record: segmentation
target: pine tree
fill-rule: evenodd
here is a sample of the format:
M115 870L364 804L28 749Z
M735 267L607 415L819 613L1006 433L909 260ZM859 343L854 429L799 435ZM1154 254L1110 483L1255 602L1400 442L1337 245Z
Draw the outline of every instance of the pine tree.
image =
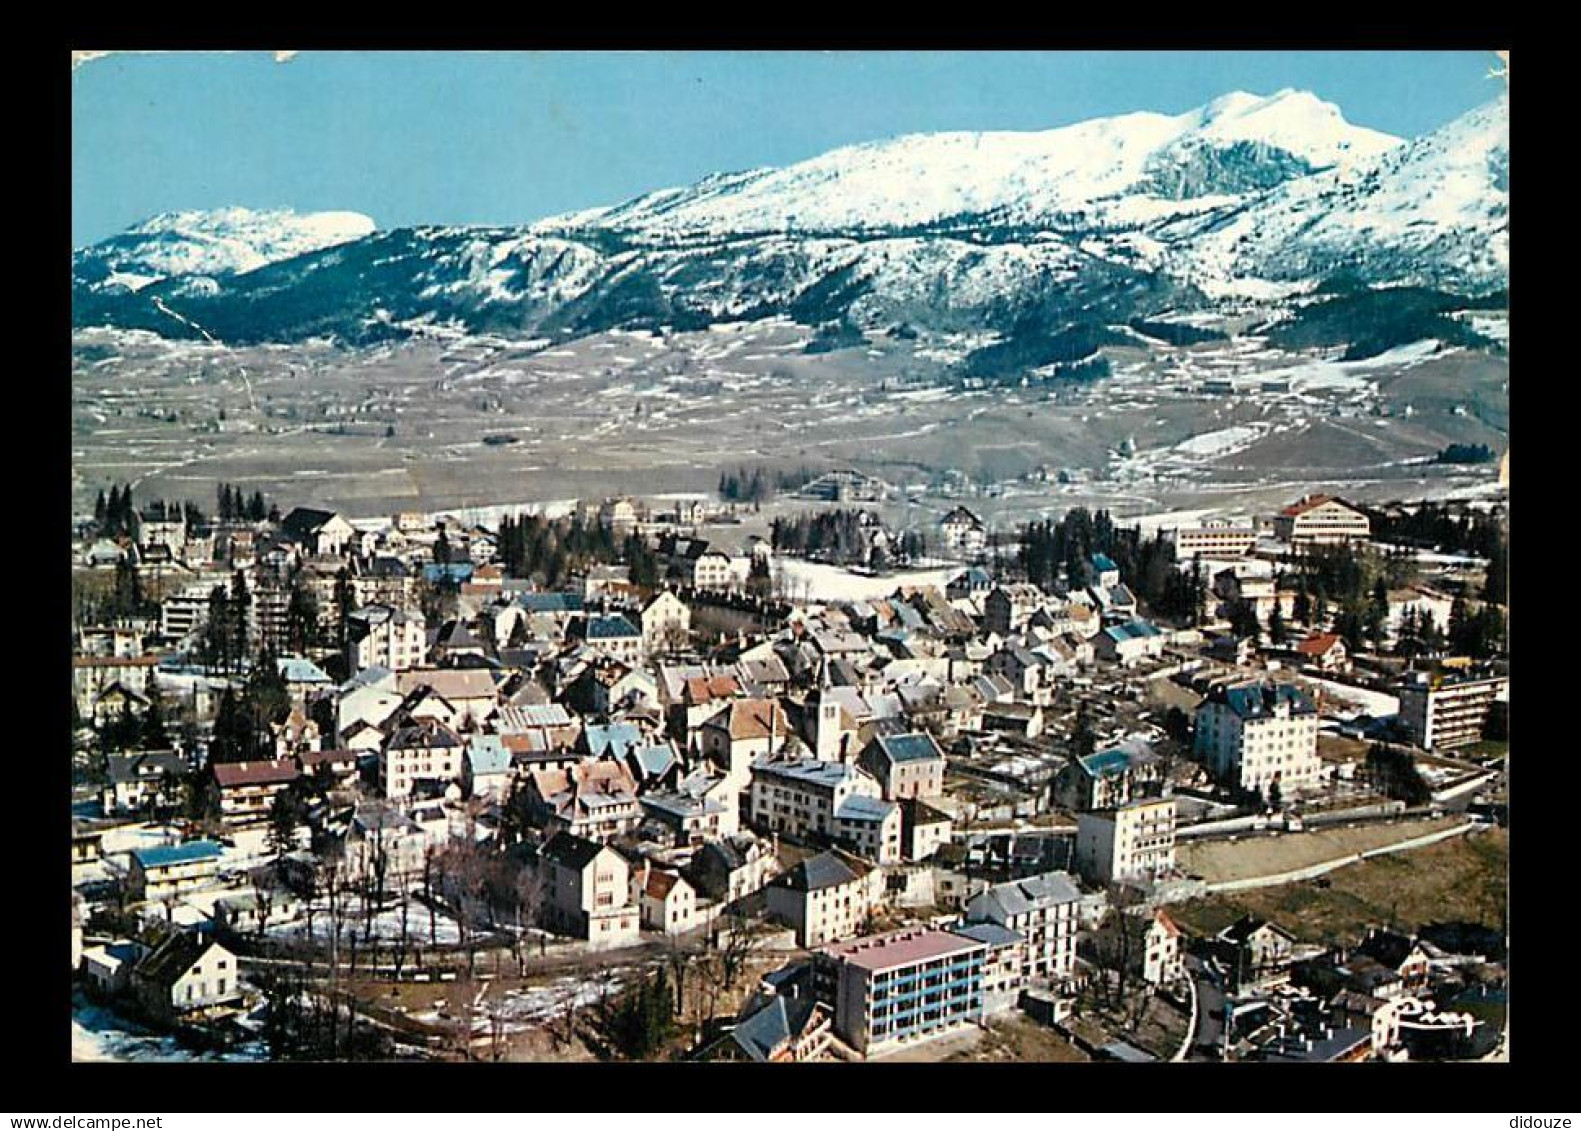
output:
M94 515L94 520L96 527L102 530L104 528L107 514L107 497L102 487L98 492L95 504Z
M244 761L251 755L245 735L246 726L239 701L233 691L228 685L222 692L216 711L209 751L209 762L214 763Z
M296 654L304 654L317 640L319 619L317 602L312 589L305 584L299 573L293 576L287 610L287 642L290 649Z
M289 713L291 704L289 691L274 654L266 645L259 653L244 685L242 695L243 714L249 731L248 745L261 756L265 756L264 751L272 745L271 724L278 722Z
M1475 630L1470 620L1467 603L1463 595L1457 595L1452 603L1447 626L1448 640L1451 649L1458 654L1469 654L1472 650L1472 640Z
M1231 631L1237 638L1247 638L1255 642L1260 638L1261 628L1254 606L1246 600L1237 600L1231 605L1228 618Z
M150 704L141 722L140 735L140 744L143 749L160 750L170 747L170 739L163 720L159 697L156 693L150 695Z
M1289 635L1288 629L1280 607L1276 604L1269 618L1268 629L1270 641L1277 646L1282 646L1287 643Z

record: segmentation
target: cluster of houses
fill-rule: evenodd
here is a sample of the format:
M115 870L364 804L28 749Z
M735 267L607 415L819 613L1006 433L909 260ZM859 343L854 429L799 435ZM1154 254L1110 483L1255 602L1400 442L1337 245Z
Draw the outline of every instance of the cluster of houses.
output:
M1216 1037L1218 1055L1230 1061L1321 1062L1456 1060L1485 1058L1499 1046L1506 1002L1503 986L1504 940L1498 931L1467 924L1440 924L1413 935L1382 927L1373 928L1354 946L1306 946L1276 923L1247 915L1198 945L1208 975L1225 993L1225 1005Z
M356 525L334 512L297 507L280 521L186 530L178 519L146 524L130 551L139 568L196 575L165 587L157 616L78 627L74 677L81 718L103 722L165 703L202 725L239 676L199 662L215 587L247 580L246 640L272 647L291 702L265 758L207 761L204 742L108 755L100 799L104 819L130 820L201 790L228 838L267 827L282 794L310 781L337 800L313 816L312 848L291 852L280 865L310 869L329 850L355 875L376 866L399 886L452 837L486 838L537 884L537 926L598 950L737 927L740 916L765 916L788 929L809 957L769 977L707 1057L776 1060L879 1053L1014 1009L1030 992L1068 999L1078 979L1077 941L1116 884L1150 886L1178 875L1173 785L1148 741L1118 741L1078 752L1048 730L1055 711L1094 676L1167 674L1197 660L1202 634L1152 623L1108 557L1093 557L1090 585L1045 589L969 566L942 588L899 586L888 598L787 603L730 634L696 629L712 593L738 585L743 563L675 526L707 517L676 502L673 514L606 499L586 512L620 536L650 537L671 581L642 591L617 569L600 566L553 592L507 576L488 528L407 515ZM1290 799L1322 785L1317 704L1298 685L1256 677L1222 680L1195 709L1191 757L1220 786ZM214 902L213 927L172 931L156 945L110 939L82 952L82 975L104 993L139 995L156 1016L200 1015L238 1002L237 957L223 944L300 909L284 890L272 900L238 887ZM1059 752L1042 794L1075 825L1060 865L974 869L965 850L981 806L964 800L956 752L992 749ZM131 901L161 905L225 885L223 844L205 838L131 850L123 881ZM1423 746L1453 742L1481 689L1445 684L1420 687ZM1171 985L1184 978L1180 930L1162 910L1147 909L1140 960L1148 984ZM1275 520L1287 542L1355 536L1342 502L1307 498ZM1208 527L1176 536L1205 543L1181 558L1252 553L1258 533ZM1232 561L1216 576L1228 600L1263 602L1273 581ZM307 587L325 646L291 651L292 591ZM946 517L946 546L969 555L986 545L986 527L962 506ZM1345 664L1338 638L1315 635L1295 647L1315 671ZM451 594L435 624L424 614L435 587ZM103 546L89 545L84 561L113 559Z

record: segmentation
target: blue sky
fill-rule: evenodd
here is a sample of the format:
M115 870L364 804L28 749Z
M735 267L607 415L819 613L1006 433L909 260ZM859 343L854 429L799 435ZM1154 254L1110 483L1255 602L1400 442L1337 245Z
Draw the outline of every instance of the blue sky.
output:
M1266 95L1285 87L1303 88L1339 105L1352 123L1415 137L1494 97L1502 85L1486 77L1497 61L1491 52L1085 52L1018 53L856 52L451 53L304 53L278 64L269 53L116 55L86 63L73 71L73 245L92 243L160 211L233 206L360 210L385 228L420 223L520 223L692 181L707 173L794 162L837 146L913 132L956 129L1046 129L1084 119L1139 110L1180 113L1234 89Z

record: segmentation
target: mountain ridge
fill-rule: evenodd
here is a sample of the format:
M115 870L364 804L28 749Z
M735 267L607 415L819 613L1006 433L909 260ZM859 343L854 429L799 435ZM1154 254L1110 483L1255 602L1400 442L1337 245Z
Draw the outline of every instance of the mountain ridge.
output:
M1220 303L1296 295L1340 271L1370 285L1414 284L1477 294L1507 285L1507 94L1412 142L1349 124L1336 107L1306 92L1285 90L1266 97L1235 91L1179 116L1144 111L1042 131L917 134L840 148L793 165L717 174L613 204L512 227L423 226L378 230L368 218L322 222L317 247L299 224L273 243L256 230L228 260L225 227L194 218L165 225L195 240L187 259L160 242L170 231L146 225L74 253L74 323L147 329L176 338L196 333L159 309L156 297L223 341L288 341L323 335L354 343L432 330L563 337L618 327L685 327L784 313L810 325L845 322L868 328L900 322L940 330L1113 322ZM157 275L189 260L207 269Z

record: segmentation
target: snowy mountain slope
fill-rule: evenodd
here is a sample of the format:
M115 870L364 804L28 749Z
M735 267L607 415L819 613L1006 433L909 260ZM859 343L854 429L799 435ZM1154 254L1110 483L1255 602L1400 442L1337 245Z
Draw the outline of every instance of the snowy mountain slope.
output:
M870 328L903 321L927 330L1015 333L1018 327L1105 326L1162 313L1211 310L1222 297L1266 303L1344 272L1362 282L1418 282L1465 294L1495 289L1507 278L1507 99L1502 99L1410 144L1345 122L1337 109L1308 94L1287 91L1270 97L1233 93L1185 115L1133 114L1036 133L940 134L848 147L790 167L731 173L523 227L420 227L375 232L367 218L327 213L327 219L240 210L160 218L74 255L73 321L190 336L173 311L223 340L285 342L326 335L352 342L401 336L422 325L479 333L566 337L612 328L694 328L718 321L787 316L812 326L839 321Z
M158 215L90 248L74 254L74 276L99 286L121 286L134 291L165 278L176 276L219 276L243 274L277 261L369 236L376 226L368 216L344 211L299 214L289 210L254 211L243 207L217 210L176 212Z
M1125 198L1143 195L1172 200L1266 188L1294 176L1383 153L1402 144L1399 139L1346 123L1337 108L1309 94L1287 90L1266 98L1238 92L1180 116L1141 112L1034 133L989 132L925 134L842 148L788 167L708 178L694 186L651 193L590 219L593 225L651 234L688 235L781 231L840 232L916 227L961 217L992 215L1002 222L1046 223L1079 215L1101 224Z
M1508 270L1508 97L1503 95L1433 133L1374 159L1288 182L1225 221L1211 221L1194 232L1188 223L1163 236L1177 247L1167 266L1211 289L1217 281L1252 276L1268 279L1304 279L1346 267L1376 282L1438 284L1489 289L1505 284Z

